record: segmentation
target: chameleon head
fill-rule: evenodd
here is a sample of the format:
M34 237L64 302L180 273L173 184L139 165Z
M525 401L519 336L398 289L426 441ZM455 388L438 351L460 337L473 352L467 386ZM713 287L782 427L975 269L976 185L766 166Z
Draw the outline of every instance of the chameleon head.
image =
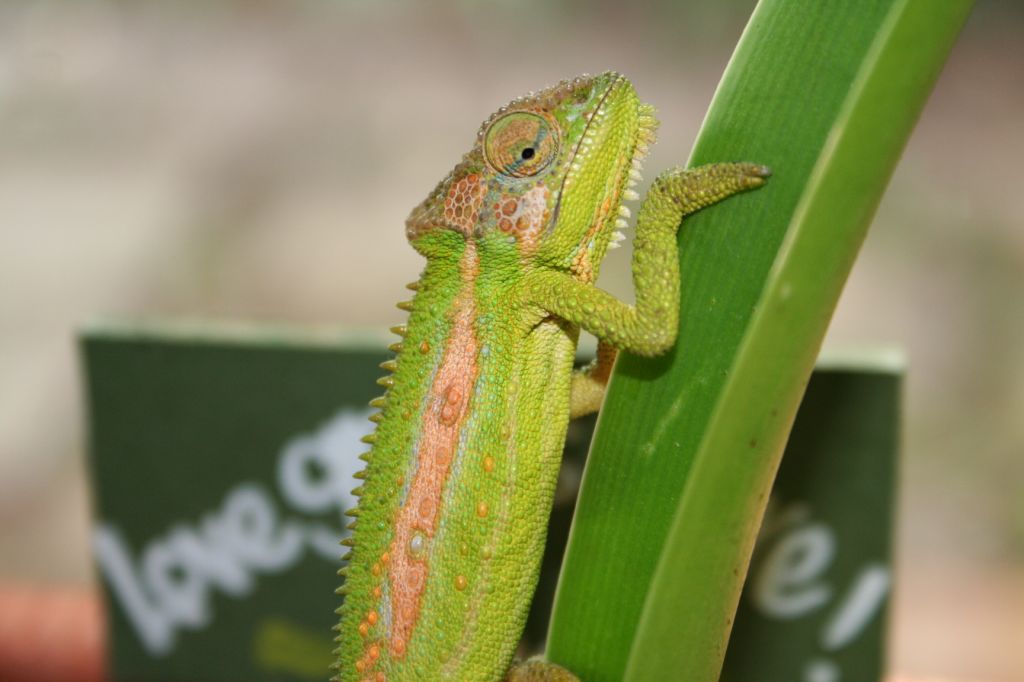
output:
M413 210L406 223L408 240L428 257L437 239L474 238L489 248L504 249L540 264L571 270L582 279L592 279L610 244L621 238L616 228L623 225L618 208L638 176L639 159L652 141L656 122L649 106L640 103L630 82L615 72L579 77L515 100L498 110L483 123L473 148L423 202Z

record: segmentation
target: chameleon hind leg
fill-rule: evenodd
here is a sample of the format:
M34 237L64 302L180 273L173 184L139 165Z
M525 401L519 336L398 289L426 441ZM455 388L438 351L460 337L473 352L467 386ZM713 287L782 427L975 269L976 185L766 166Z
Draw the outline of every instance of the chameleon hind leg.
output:
M644 356L653 356L665 352L675 341L678 326L679 274L676 233L682 218L737 193L761 186L770 173L766 167L748 163L718 163L687 169L672 169L659 175L647 195L638 215L632 265L636 304L630 305L591 284L578 280L568 273L551 270L534 272L526 281L526 294L530 301L553 314L580 326L610 346ZM595 403L593 386L581 379L572 383L579 388L577 408L589 407Z
M603 340L599 340L594 360L584 367L573 373L570 392L570 420L596 412L600 407L615 359L617 355L617 349Z

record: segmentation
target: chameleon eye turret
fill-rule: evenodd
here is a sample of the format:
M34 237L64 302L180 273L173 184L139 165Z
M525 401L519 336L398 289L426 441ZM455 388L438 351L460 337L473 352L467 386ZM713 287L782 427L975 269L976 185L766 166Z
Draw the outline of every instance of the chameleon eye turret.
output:
M557 124L543 115L526 111L516 111L505 115L493 121L484 133L484 153L488 165L495 173L512 178L524 178L536 175L549 165L557 155L560 143Z
M636 305L621 302L594 286L601 260L619 238L629 212L621 202L635 198L641 158L653 140L653 108L640 102L631 84L617 73L569 80L512 101L485 120L471 149L406 220L407 238L427 260L413 299L398 306L409 313L408 324L392 328L402 337L395 360L381 366L395 373L379 381L386 395L371 402L376 431L363 440L370 444L351 528L338 639L336 679L347 681L461 680L475 682L507 679L572 680L571 673L536 659L509 671L536 583L568 420L598 409L617 348L648 356L666 351L674 341L678 324L679 280L676 231L683 216L763 182L768 169L748 163L729 163L663 172L655 181L638 214L633 266ZM581 328L600 339L595 364L574 374L573 361Z

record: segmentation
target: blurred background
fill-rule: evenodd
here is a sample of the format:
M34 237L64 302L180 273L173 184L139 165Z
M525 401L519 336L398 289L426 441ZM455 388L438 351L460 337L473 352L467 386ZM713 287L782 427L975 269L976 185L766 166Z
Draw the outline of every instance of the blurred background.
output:
M619 2L477 0L405 1L223 0L149 2L6 0L0 4L0 581L91 585L82 392L74 345L75 328L96 317L237 319L306 325L387 326L405 317L393 307L422 264L403 239L403 219L473 142L480 120L513 96L581 72L620 70L659 111L663 129L646 168L659 169L683 161L753 2ZM1017 2L980 0L908 146L837 310L827 345L896 344L909 355L893 667L902 672L1000 681L1024 680L1024 195L1024 8ZM628 248L613 254L602 273L602 286L630 299Z

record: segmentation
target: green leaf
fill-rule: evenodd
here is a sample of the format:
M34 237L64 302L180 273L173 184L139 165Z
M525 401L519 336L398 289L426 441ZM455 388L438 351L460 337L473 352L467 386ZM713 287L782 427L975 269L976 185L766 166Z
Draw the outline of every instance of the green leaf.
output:
M864 0L828 3L763 0L753 15L713 101L692 156L692 164L743 159L771 166L776 173L765 188L730 200L685 222L680 238L683 279L679 345L670 355L650 361L624 356L616 368L593 443L557 593L547 655L587 680L684 680L694 682L717 679L752 546L792 420L835 305L875 209L917 117L973 2L967 0Z

